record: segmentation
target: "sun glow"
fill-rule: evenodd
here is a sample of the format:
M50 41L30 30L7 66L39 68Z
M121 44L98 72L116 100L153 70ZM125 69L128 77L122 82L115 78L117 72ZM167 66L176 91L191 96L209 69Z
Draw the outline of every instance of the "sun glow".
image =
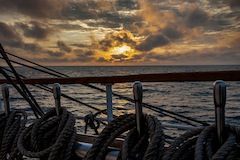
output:
M111 52L114 54L123 54L127 52L130 52L132 50L130 46L124 45L122 46L114 47Z

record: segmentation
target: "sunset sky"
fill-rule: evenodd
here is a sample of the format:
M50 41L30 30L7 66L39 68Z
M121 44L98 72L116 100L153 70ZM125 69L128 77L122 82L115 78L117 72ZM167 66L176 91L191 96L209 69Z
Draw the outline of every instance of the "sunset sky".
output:
M0 11L0 42L6 51L44 65L139 65L180 65L187 64L191 65L220 64L240 64L240 0L85 0L1 0Z

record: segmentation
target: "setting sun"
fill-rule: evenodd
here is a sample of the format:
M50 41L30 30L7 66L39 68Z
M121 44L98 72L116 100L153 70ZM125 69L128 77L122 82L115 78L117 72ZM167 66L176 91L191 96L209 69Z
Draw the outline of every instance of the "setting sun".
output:
M115 47L113 48L111 52L114 54L123 54L127 52L130 52L132 50L131 47L124 45L123 46Z

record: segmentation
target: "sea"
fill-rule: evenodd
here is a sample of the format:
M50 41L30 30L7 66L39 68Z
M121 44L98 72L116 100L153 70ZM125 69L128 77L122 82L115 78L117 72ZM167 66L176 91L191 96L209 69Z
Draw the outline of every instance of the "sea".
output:
M213 97L213 82L164 82L152 83L142 82L143 90L143 102L153 106L201 121L207 122L209 124L215 123L215 115ZM240 65L220 65L184 66L179 66L50 66L50 68L71 77L87 77L108 76L131 75L141 74L160 73L196 72L205 71L227 71L240 70ZM71 97L96 108L101 109L106 109L106 93L78 84L61 85L61 87L61 92ZM225 82L227 89L227 98L225 109L226 123L234 125L240 125L240 81L227 81ZM61 98L61 106L67 108L67 110L75 115L76 119L77 132L83 132L85 124L83 117L91 112L96 113L97 111L84 105L65 98ZM51 108L55 107L53 94L30 85L26 85L44 112L46 112ZM35 118L29 105L19 93L9 84L10 94L10 105L12 109L23 109L27 111L30 120ZM113 104L113 115L118 116L124 114L135 112L133 103L118 97L113 96L112 102ZM133 98L133 86L134 82L129 83L116 83L112 85L112 91L126 97ZM37 78L54 77L54 76L21 66L16 66L15 68L19 75L23 75L29 78ZM180 122L172 117L170 117L143 107L143 112L157 117L164 123L187 125L183 122ZM106 86L101 84L91 84L102 89L106 89ZM98 119L105 119L107 115L102 114L98 115ZM52 88L53 84L49 84L48 87ZM2 97L1 95L1 106L3 106ZM0 78L4 78L1 74Z

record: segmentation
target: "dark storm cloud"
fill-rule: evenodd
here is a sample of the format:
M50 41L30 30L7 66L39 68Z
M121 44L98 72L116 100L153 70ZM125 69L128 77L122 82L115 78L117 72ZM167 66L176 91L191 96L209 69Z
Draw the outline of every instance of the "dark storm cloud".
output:
M135 10L139 9L139 5L137 1L133 0L117 0L116 3L116 7L120 8L121 9L131 10Z
M132 26L132 22L133 24L137 19L137 17L135 17L124 15L125 16L118 14L120 13L114 12L110 12L104 11L106 12L103 12L98 15L103 21L102 25L103 24L106 27L113 28L117 28L121 27L122 24L126 29L127 29Z
M38 44L32 43L23 43L21 48L25 50L30 52L31 53L35 53L39 54L44 51L42 47L41 48Z
M49 50L45 51L45 52L52 57L59 58L65 55L65 53L58 51L52 51Z
M101 27L114 28L118 28L122 25L128 29L134 21L136 21L137 16L133 16L130 14L122 14L118 12L121 11L125 11L130 8L123 6L125 2L116 2L116 4L108 4L108 7L105 6L105 3L111 3L111 1L80 1L76 2L70 2L68 6L63 9L62 13L62 17L67 20L86 20L85 23L86 23L90 26ZM126 2L128 5L131 8L129 5L134 6L134 2ZM92 21L87 21L89 20L94 20Z
M182 56L180 55L167 53L163 54L159 54L152 52L150 52L150 53L142 55L144 58L144 59L150 61L148 60L160 61L164 61L176 59L176 58Z
M110 62L108 60L103 57L101 57L97 59L96 62L100 62L101 63L106 62Z
M232 12L228 13L220 13L216 15L212 16L210 23L210 24L209 28L215 31L218 31L228 29L229 31L229 29L233 30L240 31L240 13L238 12Z
M166 38L163 34L159 33L158 34L150 35L140 44L137 46L136 47L137 50L142 51L149 51L157 47L159 47L167 45L169 43L170 43L169 39Z
M75 54L76 52L77 58L76 57L75 61L80 62L86 63L87 62L91 62L96 60L94 56L95 54L96 53L92 50L74 50Z
M22 41L22 40L20 36L11 25L8 25L2 22L0 22L0 42L6 44L13 46L19 46Z
M71 44L71 46L82 48L86 48L92 46L90 45L77 43L74 44Z
M177 26L178 25L170 25L161 30L162 33L167 37L172 40L175 39L181 38L183 35L184 34L180 31L179 30Z
M17 32L16 31L12 25L8 25L2 22L0 22L0 42L3 46L4 48L7 47L20 48L24 48L24 43L19 33Z
M90 2L79 1L77 2L72 2L68 3L68 7L67 5L62 11L62 15L64 19L65 18L69 20L82 20L95 19L97 18L96 11L98 11L97 4L90 1Z
M125 59L129 57L123 54L118 54L120 55L111 55L111 61L122 61L127 60Z
M28 23L23 23L19 22L15 24L16 26L16 27L20 28L23 32L24 36L31 38L37 39L40 40L45 39L49 36L55 32L53 29L42 23L36 21L32 21Z
M233 9L240 9L240 1L238 0L225 0L226 3L230 5L229 6Z
M143 59L143 55L139 54L135 54L137 55L133 55L132 59L136 60L137 61Z
M123 45L124 44L126 44L130 46L135 46L136 44L136 43L131 37L131 33L126 31L121 31L117 33L116 32L112 33L110 33L104 37L106 38L102 40L99 43L99 48L103 50L104 51L108 51L110 48Z
M186 64L184 63L193 64L218 64L223 62L226 64L240 64L240 55L239 53L240 47L231 48L225 47L217 47L219 48L215 48L211 49L207 48L199 50L189 50L185 52L176 54L172 53L168 53L160 54L154 52L144 53L140 54L139 57L140 60L146 62L154 62L163 63L168 62L178 64Z
M183 17L183 21L187 27L193 28L199 26L203 26L208 22L209 18L208 14L203 10L199 8L196 4L193 4L189 5L184 5L180 7L179 11L179 15L182 19Z
M68 46L62 41L58 41L57 44L58 48L62 51L69 52L71 52L71 48Z
M55 26L58 28L64 30L70 30L68 31L77 30L82 30L86 29L82 27L82 26L74 24L70 24L66 23L67 24L59 24Z
M3 11L15 11L24 15L35 18L50 18L59 17L62 9L65 7L66 3L64 0L21 0L3 0L1 1L0 10Z

